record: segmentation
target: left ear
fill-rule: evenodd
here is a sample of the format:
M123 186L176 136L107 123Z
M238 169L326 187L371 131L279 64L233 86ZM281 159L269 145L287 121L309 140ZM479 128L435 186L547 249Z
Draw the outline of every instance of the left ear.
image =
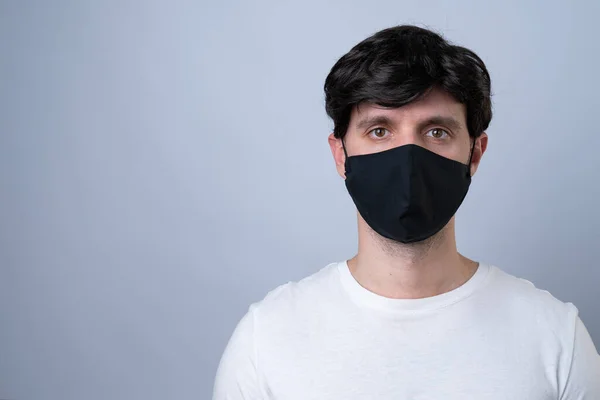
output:
M474 176L476 172L481 161L481 159L487 148L488 140L488 135L483 131L475 140L475 145L473 149L473 153L471 159L471 163L470 168L471 176Z

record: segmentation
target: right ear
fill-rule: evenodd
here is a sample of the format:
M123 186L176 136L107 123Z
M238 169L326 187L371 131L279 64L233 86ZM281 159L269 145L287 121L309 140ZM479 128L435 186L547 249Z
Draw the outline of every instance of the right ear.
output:
M331 133L328 138L329 145L333 156L338 174L344 179L346 178L345 171L345 155L341 139L335 137L333 133Z

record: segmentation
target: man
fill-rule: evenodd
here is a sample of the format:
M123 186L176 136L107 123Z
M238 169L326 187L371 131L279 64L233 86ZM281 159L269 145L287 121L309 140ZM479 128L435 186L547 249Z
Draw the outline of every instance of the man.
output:
M355 46L335 64L325 82L326 108L335 125L328 141L338 170L358 210L358 253L345 262L331 264L299 282L283 285L269 293L261 302L252 305L235 330L224 353L216 376L214 400L267 400L441 399L600 400L600 357L573 304L561 302L524 279L514 277L493 266L473 261L457 253L454 216L465 196L488 144L486 131L491 119L490 78L484 63L470 50L450 44L434 32L413 26L400 26L382 30Z

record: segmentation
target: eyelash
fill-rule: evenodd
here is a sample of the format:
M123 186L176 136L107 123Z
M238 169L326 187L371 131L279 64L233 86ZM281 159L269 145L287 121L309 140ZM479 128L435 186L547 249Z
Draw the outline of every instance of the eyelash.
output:
M441 128L437 127L439 128L433 128L427 131L427 133L428 133L435 130L439 130L445 133L446 135L446 137L440 138L435 138L433 139L442 140L451 136L449 132L445 129Z
M380 140L385 138L383 138L377 137L373 135L372 136L372 131L373 132L377 130L384 130L388 132L390 131L385 128L379 127L376 127L367 132L367 136L368 135L374 138Z
M384 130L388 132L390 131L385 128L381 127L376 127L367 132L367 135L373 137L377 140L381 140L385 139L385 137L381 138L376 137L370 134L375 131L378 130ZM451 133L448 130L438 127L434 128L432 128L427 131L426 134L434 130L439 130L444 131L447 137L452 137ZM444 138L432 138L438 140L442 140L446 138Z

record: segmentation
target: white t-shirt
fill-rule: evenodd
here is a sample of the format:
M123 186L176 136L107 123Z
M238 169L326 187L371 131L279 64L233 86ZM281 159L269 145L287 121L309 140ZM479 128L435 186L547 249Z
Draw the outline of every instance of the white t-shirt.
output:
M463 285L447 293L422 299L391 299L380 296L362 287L351 275L346 262L329 265L299 282L290 282L272 291L261 301L252 305L235 330L222 357L216 376L213 399L220 400L471 400L600 400L600 357L573 304L559 301L546 291L535 288L531 282L513 276L494 266L480 264L475 274Z

